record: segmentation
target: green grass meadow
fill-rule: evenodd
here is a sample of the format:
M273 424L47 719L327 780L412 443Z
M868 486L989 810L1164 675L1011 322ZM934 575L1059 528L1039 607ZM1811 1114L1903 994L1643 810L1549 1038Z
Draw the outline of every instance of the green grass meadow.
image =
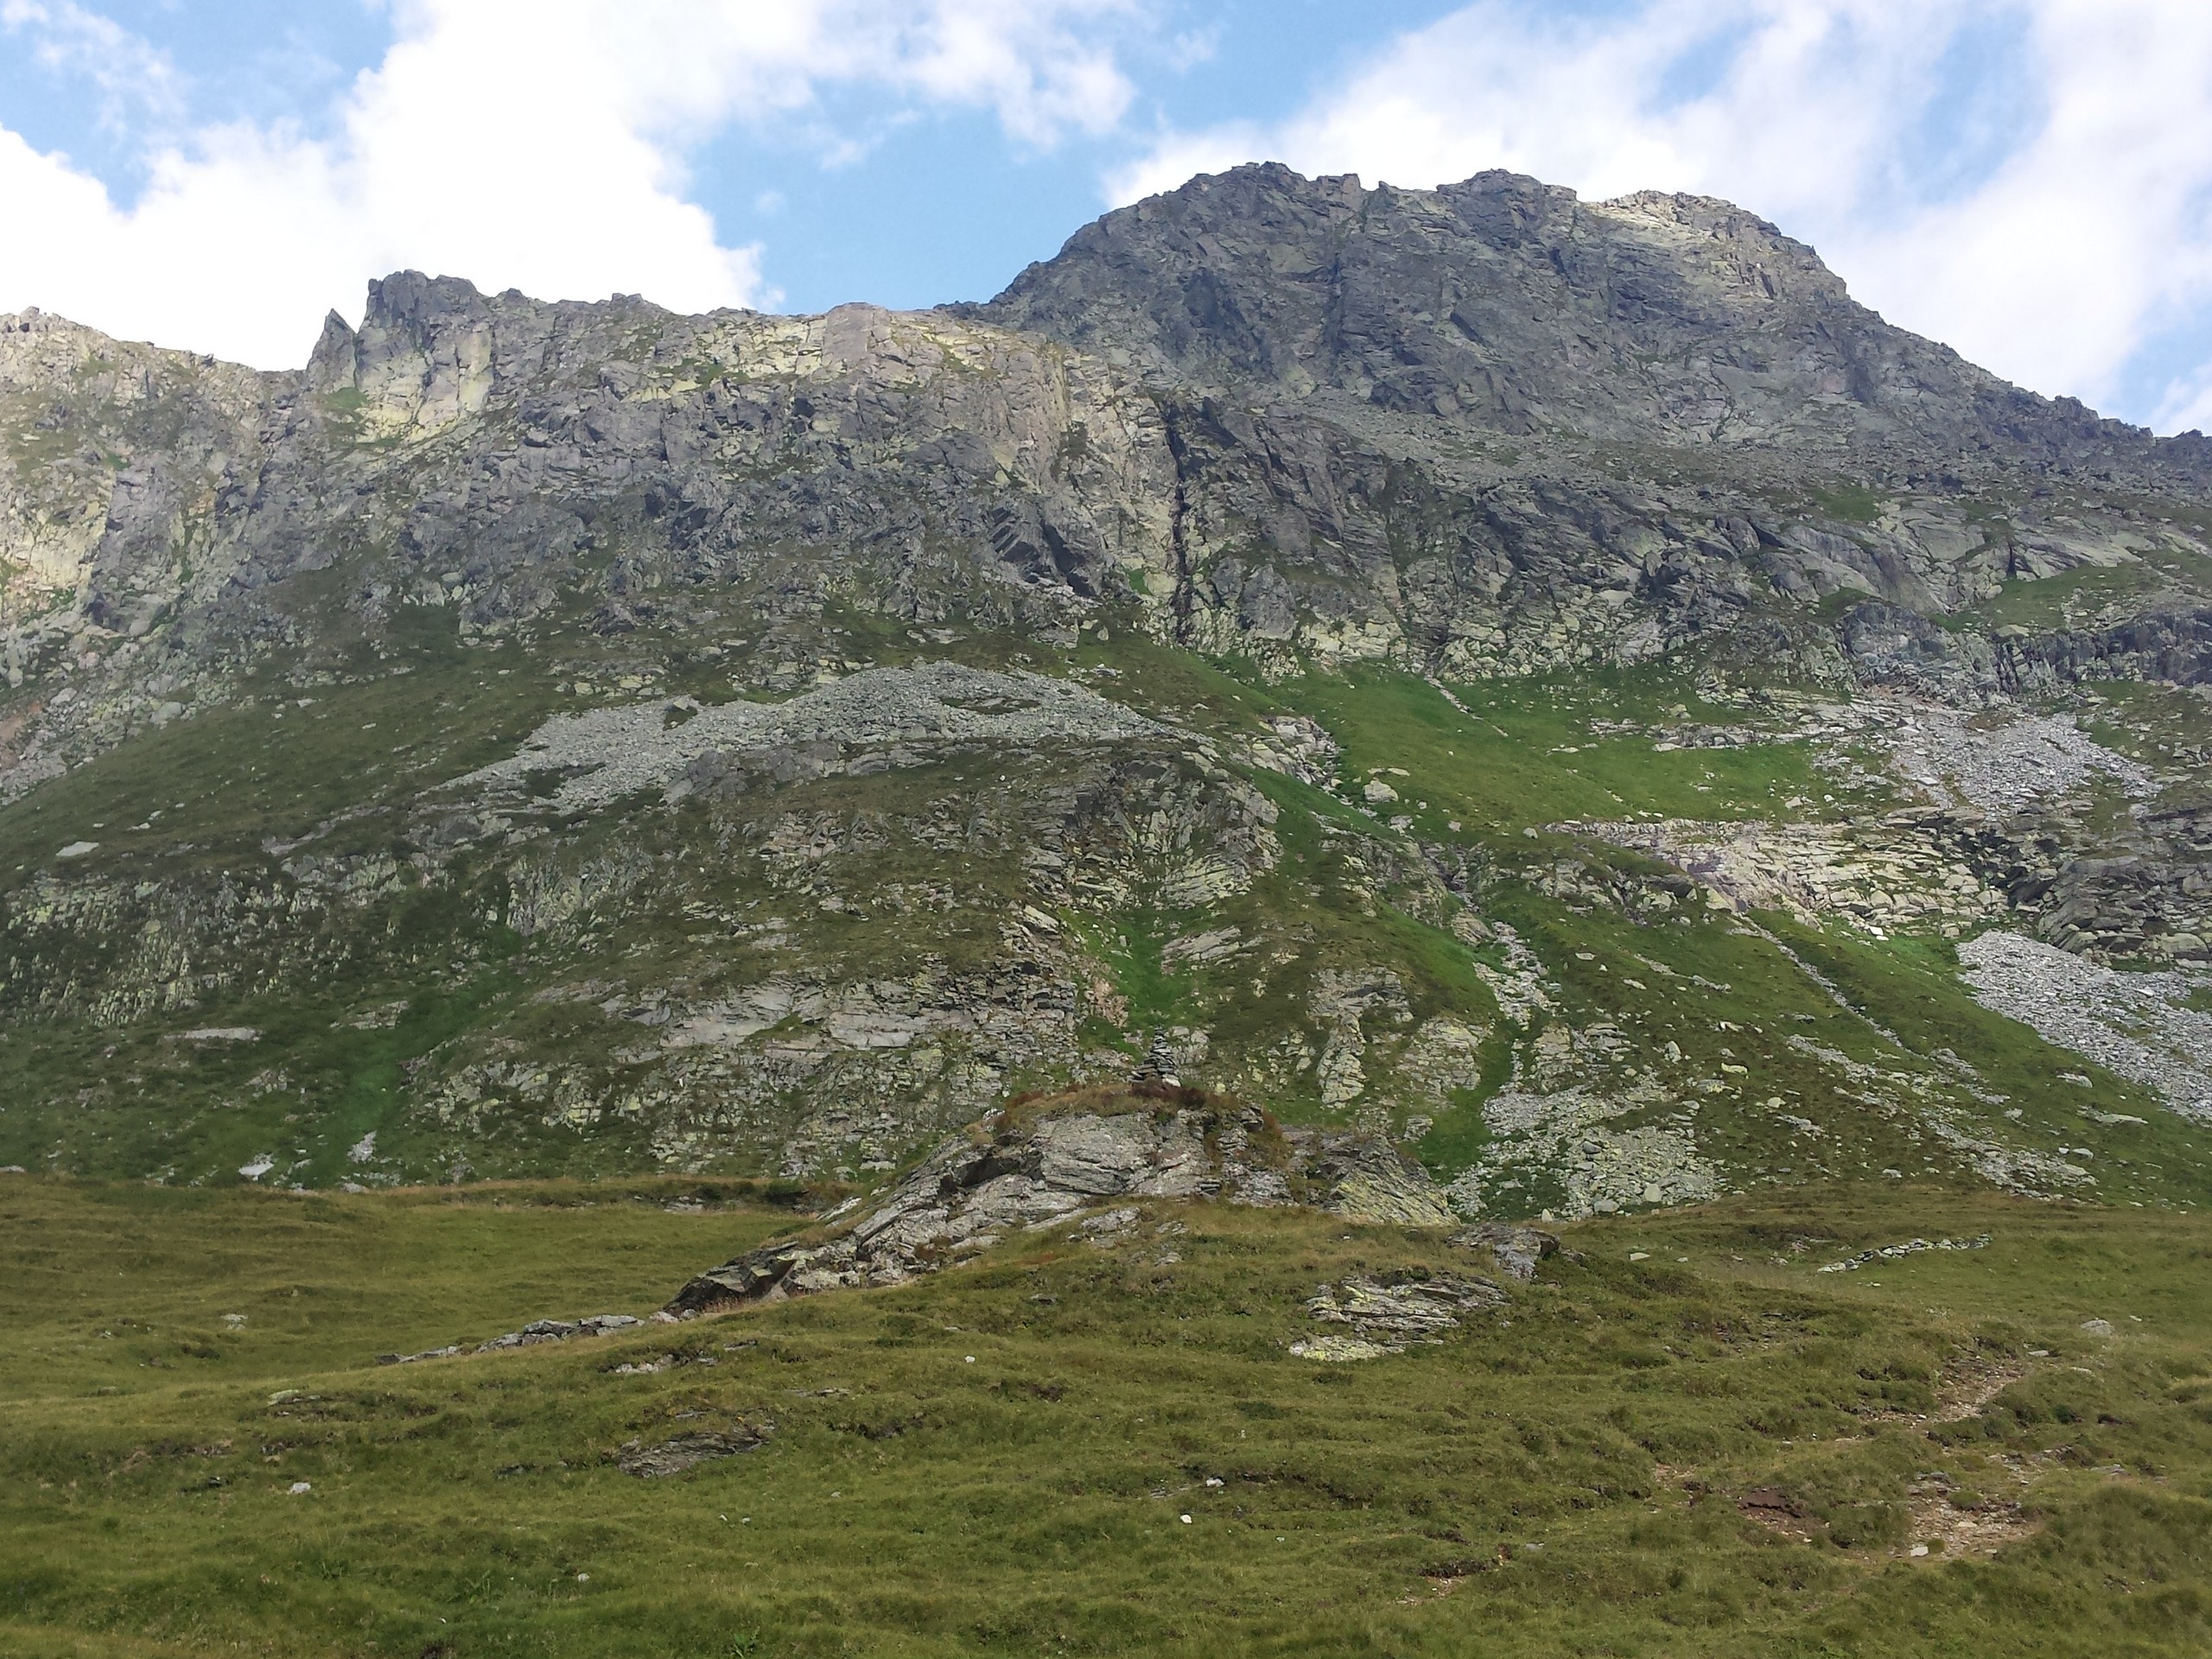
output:
M493 1336L536 1317L651 1309L689 1274L804 1219L696 1183L517 1185L332 1196L176 1190L11 1176L0 1184L0 1652L28 1656L632 1656L1064 1654L1815 1656L2193 1655L2212 1644L2212 1226L2194 1213L2082 1209L1916 1187L1871 1195L1836 1187L1562 1229L1572 1251L1439 1344L1351 1365L1291 1357L1314 1287L1350 1275L1489 1269L1440 1233L1347 1224L1323 1215L1160 1205L1117 1248L1037 1235L931 1279L520 1351L379 1367L377 1353ZM703 1432L761 1439L759 1446L658 1480L623 1473L619 1449ZM1988 1234L1988 1245L1817 1271L1872 1245Z

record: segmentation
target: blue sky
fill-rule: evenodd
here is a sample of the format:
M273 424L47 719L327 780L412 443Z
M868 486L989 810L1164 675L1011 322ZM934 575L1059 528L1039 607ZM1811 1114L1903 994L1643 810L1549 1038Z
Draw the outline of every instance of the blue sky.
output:
M283 367L302 362L326 307L357 316L365 279L410 264L561 298L634 290L683 309L737 302L810 311L852 298L903 307L988 296L1103 208L1201 171L1260 157L1421 187L1503 164L1603 196L1649 186L1728 195L1816 245L1866 302L2024 384L2166 429L2212 424L2212 7L2199 0L0 0L0 201L18 232L0 246L0 310L36 304L113 331Z
M1139 158L1159 131L1205 127L1226 113L1262 119L1287 116L1381 44L1452 10L1446 0L1228 0L1223 4L1166 4L1133 13L1110 33L1136 92L1123 118L1105 132L1069 131L1048 143L1010 139L988 107L884 97L879 84L829 85L802 118L749 122L740 114L685 149L690 199L709 210L723 243L761 245L760 274L782 306L809 312L857 298L899 308L990 296L1027 262L1052 255L1071 231L1102 210L1101 178ZM332 137L335 106L355 76L377 69L395 37L394 9L359 1L121 0L83 11L112 21L159 55L173 70L172 102L103 92L79 55L40 52L54 27L19 26L0 35L0 122L42 150L64 152L127 207L148 185L148 139L222 123L296 124L307 136Z
M1449 3L1382 0L1356 7L1318 0L1236 0L1236 3L1162 9L1176 22L1124 57L1139 90L1125 120L1106 134L1076 133L1050 148L1003 142L988 111L872 116L869 92L859 89L828 101L830 124L873 142L861 160L824 167L804 135L733 128L698 157L701 195L737 240L763 244L763 273L795 309L815 310L852 298L901 307L990 297L1027 263L1052 256L1072 231L1105 208L1101 178L1141 158L1158 132L1205 126L1224 111L1262 119L1287 116L1370 52L1403 31L1449 13Z

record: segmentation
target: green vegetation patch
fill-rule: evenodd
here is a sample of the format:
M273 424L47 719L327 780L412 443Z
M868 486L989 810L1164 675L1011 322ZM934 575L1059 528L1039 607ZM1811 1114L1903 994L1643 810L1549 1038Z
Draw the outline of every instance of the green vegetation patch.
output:
M1751 744L1738 747L1658 749L1649 735L1607 735L1592 726L1595 720L1662 721L1678 707L1690 719L1693 696L1676 677L1625 671L1580 676L1572 683L1550 678L1494 682L1454 688L1460 708L1417 676L1358 669L1342 676L1318 676L1280 688L1291 704L1320 720L1344 746L1344 770L1356 796L1372 776L1392 786L1421 836L1437 839L1500 837L1531 825L1573 818L1615 819L1648 811L1664 817L1721 819L1777 816L1790 798L1819 798L1822 787L1801 743ZM1694 717L1715 725L1738 722L1742 712L1700 705Z
M1910 1192L1872 1197L1835 1190L1574 1228L1534 1284L1401 1354L1347 1364L1293 1357L1314 1284L1495 1271L1439 1234L1225 1207L1150 1206L1129 1236L1103 1249L1052 1235L1016 1242L935 1279L518 1351L377 1367L377 1351L496 1334L537 1315L645 1310L686 1274L789 1224L769 1209L683 1213L588 1188L304 1199L250 1192L175 1194L22 1179L0 1192L13 1268L0 1298L13 1339L0 1410L0 1644L13 1654L653 1656L1017 1653L1874 1656L2187 1654L2212 1642L2211 1223ZM1916 1236L1979 1244L1886 1259L1865 1253Z

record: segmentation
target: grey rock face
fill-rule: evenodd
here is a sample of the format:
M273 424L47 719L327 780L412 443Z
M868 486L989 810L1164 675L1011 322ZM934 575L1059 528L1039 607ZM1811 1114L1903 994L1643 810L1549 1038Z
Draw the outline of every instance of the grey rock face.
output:
M1512 1279L1524 1282L1534 1281L1540 1262L1560 1252L1560 1240L1554 1235L1529 1227L1503 1224L1483 1224L1455 1236L1451 1243L1474 1251L1489 1250L1499 1270Z
M1464 1314L1503 1306L1506 1298L1497 1286L1485 1279L1442 1275L1382 1280L1361 1276L1322 1287L1306 1305L1310 1317L1323 1325L1345 1327L1290 1344L1290 1351L1301 1358L1340 1362L1402 1352L1408 1345L1441 1342L1445 1333L1460 1326Z
M990 1247L1011 1234L1051 1227L1090 1214L1082 1224L1093 1236L1111 1237L1135 1221L1136 1211L1102 1209L1119 1198L1208 1198L1262 1205L1308 1203L1354 1220L1445 1226L1455 1218L1426 1173L1387 1143L1353 1132L1285 1129L1256 1109L1217 1105L1196 1091L1143 1084L1127 1095L1072 1096L1039 1116L1019 1105L977 1129L949 1138L890 1192L823 1243L769 1246L703 1274L686 1284L668 1306L679 1313L840 1287L895 1284Z
M2169 959L2201 965L2212 959L2212 811L2201 805L2183 805L2133 817L2125 842L2092 855L2067 857L2020 896L2035 899L2035 931L2040 938L2094 962L2133 956Z
M1077 233L1055 259L1031 267L979 315L1102 352L1124 351L1155 373L1187 382L1264 386L1295 396L1343 391L1376 405L1522 435L1546 429L1699 446L1787 442L1881 447L1900 438L1955 450L1999 447L2043 458L2118 448L2137 463L2204 467L2202 446L2156 448L2145 434L2009 387L1945 348L1891 327L1855 302L1812 251L1744 209L1707 198L1647 192L1596 204L1523 175L1493 171L1431 191L1363 188L1353 175L1306 179L1274 163L1236 168L1109 214Z
M635 301L555 306L404 272L374 286L359 334L327 329L305 375L261 376L110 341L91 331L43 321L0 328L0 401L124 457L120 473L35 448L0 456L0 560L14 567L8 662L46 691L0 753L18 789L147 725L228 698L236 670L280 651L323 652L414 607L447 613L467 638L501 637L574 599L583 577L597 627L611 636L688 617L701 586L751 594L765 678L785 643L811 661L807 637L831 598L920 623L962 620L1049 632L1132 569L1162 569L1171 485L1156 407L1122 374L983 325L849 307L822 318L675 317Z
M677 317L632 298L557 305L404 271L373 285L360 329L331 320L302 373L264 376L24 313L0 325L0 793L29 827L88 762L138 780L195 773L190 833L181 789L26 834L0 873L0 1011L78 1039L99 1087L50 1089L51 1144L129 1146L100 1113L158 1112L170 1061L196 1060L204 1137L233 1109L264 1115L258 1179L307 1180L326 1065L298 1065L299 1021L257 1005L338 985L315 1029L392 1032L404 1105L334 1173L371 1185L550 1159L862 1175L887 1171L1021 1088L1117 1079L1147 1041L1154 1071L1410 1140L1479 1110L1482 1149L1452 1188L1463 1214L1594 1213L1706 1198L1735 1178L1697 1111L1751 1085L1653 1058L1633 1027L1571 1006L1549 965L1481 905L1490 882L1666 925L1775 904L1827 925L1961 936L2002 912L2082 957L2212 957L2212 832L2163 764L2191 746L2181 716L2164 750L2016 713L2031 698L2095 707L2094 681L2212 679L2206 453L2025 395L1866 313L1807 249L1725 203L1647 195L1604 204L1500 174L1425 193L1244 168L1108 216L986 307ZM1395 667L1479 721L1483 680L1662 659L1758 695L1764 741L1807 744L1826 777L1770 791L1780 823L1686 797L1662 820L1581 792L1572 858L1433 822L1446 782L1372 763L1312 692L1339 668ZM1376 1142L1322 1137L1243 1168L1102 1122L886 1223L885 1241L762 1274L904 1272L991 1231L1193 1179L1440 1225L1437 1194ZM1484 950L1450 985L1421 970L1394 916ZM1940 1083L1891 1068L1851 1085L1906 1112ZM1669 729L1654 749L1747 742L1740 727ZM1788 703L1920 714L1785 723ZM2081 1172L1997 1160L2040 1192ZM192 1149L162 1168L229 1175Z
M714 594L753 613L745 646L764 684L804 683L833 602L925 626L952 621L1057 634L1103 601L1135 600L1156 636L1280 664L1354 658L1469 676L1633 660L1713 639L1834 674L1975 695L2088 677L2202 677L2208 607L2148 588L2126 613L1999 639L1929 622L2025 581L2196 547L2187 530L2079 496L2119 488L2200 499L2212 474L2212 443L2160 439L2019 391L1858 308L1808 250L1726 203L1646 194L1598 205L1513 175L1414 193L1244 168L1108 215L988 305L906 315L850 305L818 317L673 316L633 298L554 305L404 271L372 284L362 328L328 323L302 374L264 375L119 342L33 313L0 322L0 415L55 436L0 454L1 669L35 696L0 726L0 791L16 792L132 734L226 701L254 663L383 631L411 608L446 612L469 639L505 636L575 602L611 637L666 628ZM1660 453L1726 453L1726 474L1685 476ZM1817 608L1838 595L1866 602L1841 620ZM2002 514L1961 505L1996 492Z

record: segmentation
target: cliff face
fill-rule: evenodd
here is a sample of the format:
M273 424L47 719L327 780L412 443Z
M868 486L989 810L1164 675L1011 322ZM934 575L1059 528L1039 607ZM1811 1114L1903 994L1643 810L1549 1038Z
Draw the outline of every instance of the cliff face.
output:
M1507 175L1415 193L1246 168L1107 216L984 306L678 317L633 298L556 305L407 272L375 283L359 331L333 315L301 374L262 375L28 315L0 321L1 1007L39 1042L0 1048L0 1155L188 1179L242 1166L302 1181L646 1161L848 1169L887 1165L1016 1088L1114 1077L1156 1049L1196 1084L1415 1146L1468 1211L1672 1202L1778 1168L1844 1176L1936 1160L2037 1192L2095 1179L2069 1155L2081 1103L1873 1010L1865 985L1741 916L1772 912L1864 945L2038 929L2067 961L2152 957L2186 980L2212 933L2199 685L2212 681L2212 498L2202 440L2163 440L2019 391L1866 313L1806 248L1726 203L1649 194L1604 204ZM1671 982L1720 1001L1689 1023Z

